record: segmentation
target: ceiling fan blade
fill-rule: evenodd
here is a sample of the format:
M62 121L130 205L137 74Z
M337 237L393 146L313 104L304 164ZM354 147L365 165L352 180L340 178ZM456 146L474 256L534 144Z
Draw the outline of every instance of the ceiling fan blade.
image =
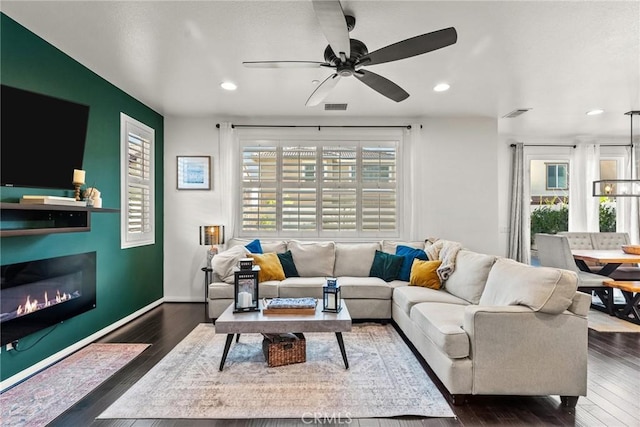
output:
M396 84L386 78L372 72L364 70L360 70L354 74L358 79L376 91L394 101L399 102L404 100L409 97L408 93Z
M439 49L456 43L457 39L457 31L452 27L444 29L407 39L379 49L366 55L359 60L356 65L372 65L394 61L415 56Z
M330 76L326 79L316 88L307 101L305 105L308 106L315 106L324 100L329 93L336 85L340 79L340 76L336 73Z
M336 56L341 57L340 53L343 52L348 59L350 56L350 39L345 16L343 10L339 1L313 0L312 4L322 30Z
M330 64L322 62L308 61L247 61L242 63L244 66L250 68L318 68L324 66L331 66Z

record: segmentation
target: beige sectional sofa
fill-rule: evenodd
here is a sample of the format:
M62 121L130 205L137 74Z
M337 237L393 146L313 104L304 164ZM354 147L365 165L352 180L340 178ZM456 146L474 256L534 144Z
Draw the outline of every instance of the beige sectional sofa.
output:
M587 362L587 316L591 296L577 292L577 275L573 272L559 269L529 266L508 259L461 249L456 255L453 271L439 290L416 286L400 280L385 281L376 277L367 277L377 250L395 255L397 244L424 249L424 242L383 242L355 243L281 241L262 241L262 250L282 253L290 250L301 277L289 277L279 281L260 282L260 297L320 297L327 276L337 277L342 290L342 295L353 319L393 321L429 365L449 392L454 404L461 403L466 395L560 395L564 406L575 406L578 396L586 396ZM209 286L209 316L215 320L233 300L233 288L228 269L234 257L247 255L243 248L249 241L232 238L227 250L214 258L214 267L218 276L226 276L227 282L217 281Z

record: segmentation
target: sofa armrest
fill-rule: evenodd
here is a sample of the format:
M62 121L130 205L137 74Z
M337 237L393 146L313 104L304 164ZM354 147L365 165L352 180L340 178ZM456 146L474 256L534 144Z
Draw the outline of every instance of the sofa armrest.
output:
M555 394L569 396L586 395L587 361L587 343L588 329L586 317L573 314L568 311L555 315L536 312L524 306L474 306L466 306L463 327L469 336L470 344L470 356L473 366L473 394L503 394L542 395Z
M573 298L571 305L566 309L570 312L581 316L587 316L591 305L592 299L591 295L581 292L576 292Z

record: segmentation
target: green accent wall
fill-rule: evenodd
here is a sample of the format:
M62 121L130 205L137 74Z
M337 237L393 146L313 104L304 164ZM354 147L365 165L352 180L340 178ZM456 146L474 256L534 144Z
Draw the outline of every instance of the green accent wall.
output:
M155 129L155 244L131 249L120 249L120 213L93 213L91 219L91 232L85 232L0 238L0 256L2 265L37 259L95 251L97 252L97 308L19 340L19 348L26 349L22 352L2 350L0 355L1 379L6 379L158 300L163 297L163 117L8 17L0 14L0 81L4 84L89 105L90 111L83 165L87 184L98 188L102 193L103 207L120 209L120 112L124 113ZM72 196L72 191L44 189L1 187L0 198L3 202L17 202L23 194L36 194ZM50 141L64 150L64 141Z

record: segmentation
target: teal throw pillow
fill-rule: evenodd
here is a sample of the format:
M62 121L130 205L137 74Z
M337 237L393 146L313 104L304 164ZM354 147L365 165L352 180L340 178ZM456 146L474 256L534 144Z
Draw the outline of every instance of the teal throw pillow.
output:
M283 253L278 253L277 255L283 268L286 277L300 277L296 267L294 263L291 251L290 250Z
M250 252L256 254L263 254L263 250L259 239L256 239L249 243L249 244L245 245L245 248Z
M396 255L403 257L403 262L398 275L398 280L408 281L410 280L410 276L412 264L415 259L424 260L424 261L428 260L426 253L422 250L402 245L398 245L396 248Z
M369 276L381 278L387 282L397 279L401 267L404 260L404 257L386 253L376 250Z

